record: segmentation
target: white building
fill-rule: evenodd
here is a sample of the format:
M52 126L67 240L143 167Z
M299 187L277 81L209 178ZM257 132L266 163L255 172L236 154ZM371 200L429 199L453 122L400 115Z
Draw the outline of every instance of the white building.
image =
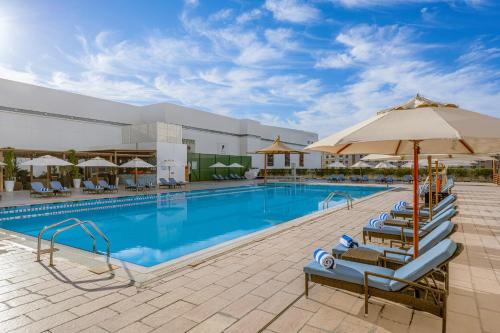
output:
M279 135L282 142L294 149L300 150L309 144L319 139L317 133L264 125L255 120L233 118L167 103L163 103L145 106L137 106L6 80L0 78L0 147L13 147L17 149L55 150L62 151L73 149L81 151L107 149L156 149L158 161L175 160L181 169L187 162L187 152L227 155L252 155L252 167L263 168L263 156L250 153L270 144L275 137ZM290 161L298 167L309 168L319 168L321 164L321 157L319 153L304 154L302 165L298 155L292 155ZM286 168L284 156L275 156L273 168ZM180 169L178 174L183 175Z

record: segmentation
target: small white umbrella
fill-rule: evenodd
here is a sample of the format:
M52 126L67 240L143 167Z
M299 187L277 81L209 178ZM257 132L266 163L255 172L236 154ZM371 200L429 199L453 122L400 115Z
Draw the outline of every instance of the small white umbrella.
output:
M380 162L373 168L378 169L392 169L397 167L394 165L384 161Z
M211 168L217 168L224 167L228 167L228 166L220 162L218 162L214 164L209 166Z
M134 178L134 182L137 182L137 169L140 168L155 168L155 166L149 163L148 163L141 159L136 157L136 158L133 159L121 165L120 166L120 167L125 168L134 168L135 170Z
M349 167L351 168L369 168L373 167L369 164L365 162L360 160L361 161L359 161L354 164Z
M334 162L327 165L330 168L346 168L346 166L344 164L337 161Z
M243 168L245 167L238 163L233 163L231 164L227 167L232 168Z
M217 174L217 168L225 167L229 167L228 166L220 162L218 162L214 164L209 166L211 168L215 168L215 174Z
M399 156L390 155L380 154L369 154L360 159L363 161L396 161L401 160L401 157Z
M96 157L80 163L75 166L80 167L117 167L119 166L111 162L100 157Z
M22 166L34 166L47 167L47 186L49 186L50 179L49 175L50 173L50 169L48 169L52 166L72 166L73 164L65 160L49 155L43 155L45 156L38 157L31 160L29 160L20 164Z

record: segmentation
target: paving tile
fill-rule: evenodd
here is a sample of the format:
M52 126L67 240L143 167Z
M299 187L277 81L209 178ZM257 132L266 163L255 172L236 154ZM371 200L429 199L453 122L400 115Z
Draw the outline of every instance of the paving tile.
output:
M493 333L498 332L500 329L500 312L487 310L485 309L481 309L480 312L480 316L482 327L486 332Z
M271 296L285 286L286 286L286 283L279 281L273 280L271 280L267 282L258 287L251 292L252 294L266 298L270 297Z
M277 314L284 310L285 308L294 302L297 297L298 296L290 294L283 292L278 292L273 295L260 305L258 309L274 314Z
M39 320L57 313L62 312L74 307L82 304L89 301L88 299L82 296L78 296L58 303L52 304L31 312L26 313L31 319L35 320Z
M91 313L81 317L79 317L64 324L51 329L51 333L63 333L78 332L82 330L86 329L118 314L110 309L104 308Z
M271 321L274 317L273 315L263 311L259 310L253 310L231 326L224 331L227 333L251 333L258 332Z
M225 299L219 297L215 297L202 304L197 306L190 311L183 315L184 317L188 319L199 323L211 316L223 308L227 306L231 302Z
M150 326L154 327L158 327L176 318L193 309L196 305L181 300L166 307L142 319L142 322Z
M153 328L144 324L140 322L136 322L128 326L117 331L119 333L147 333L153 330Z
M99 324L99 326L110 332L115 332L120 329L141 319L158 310L156 308L147 304L142 304L138 306L130 309Z
M305 310L294 307L291 307L283 314L274 321L269 327L269 329L278 333L285 333L298 332L313 315L313 313Z
M234 286L219 294L219 297L226 299L230 301L234 301L244 296L257 287L257 285L244 281Z
M158 328L151 332L156 333L184 333L188 331L193 327L199 323L194 322L183 317L179 317Z
M0 322L0 332L7 332L15 329L29 324L32 323L32 320L26 316L24 315L20 315L22 316L15 317L15 318Z
M71 308L70 311L80 316L82 316L89 313L108 306L117 302L127 297L126 296L118 293L113 293L91 301L89 301L84 304Z
M264 298L254 295L248 294L235 301L223 309L222 308L221 312L229 315L235 318L241 318L260 304L264 301Z
M226 315L217 313L193 328L188 332L193 333L217 333L222 332L228 327L236 321L236 319Z
M77 316L67 311L57 314L32 323L12 331L10 332L17 333L23 333L42 332L51 329L64 323L73 320Z

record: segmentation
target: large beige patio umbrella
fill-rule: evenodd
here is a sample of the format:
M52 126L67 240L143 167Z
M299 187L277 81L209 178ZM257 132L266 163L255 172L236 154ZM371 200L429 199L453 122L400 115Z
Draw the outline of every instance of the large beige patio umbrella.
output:
M115 164L107 160L97 156L91 159L81 162L75 166L84 168L91 167L114 168L118 168L118 165ZM91 176L92 179L92 173L90 176ZM119 184L114 184L117 185Z
M153 168L157 167L153 165L149 163L148 163L141 159L136 157L137 158L132 159L125 163L120 165L121 168L131 168L135 169L134 178L134 182L137 183L137 170L140 168Z
M267 181L267 163L268 155L281 154L300 154L304 152L296 150L290 148L281 142L280 137L281 136L277 136L271 145L269 146L256 151L255 153L258 154L264 154L264 183L268 182Z
M24 166L34 166L47 167L47 173L46 177L47 181L47 186L49 186L50 180L50 167L53 166L72 166L73 164L65 160L49 155L43 155L45 156L38 157L24 162L19 165Z
M482 114L461 109L457 105L440 103L427 99L418 95L404 104L378 112L376 116L309 145L306 149L312 151L320 151L335 154L367 154L371 153L397 155L414 155L413 181L413 209L415 258L418 255L419 198L418 193L418 162L420 153L433 154L486 154L500 151L500 119Z

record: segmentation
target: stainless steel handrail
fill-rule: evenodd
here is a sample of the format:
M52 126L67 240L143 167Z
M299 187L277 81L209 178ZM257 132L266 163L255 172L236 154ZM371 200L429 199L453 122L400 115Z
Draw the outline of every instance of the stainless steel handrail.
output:
M324 211L324 209L328 208L328 203L332 200L335 195L343 196L346 199L347 203L347 209L353 208L353 201L352 197L349 193L341 191L332 191L334 192L330 192L326 198L324 199L322 207Z
M42 235L48 230L55 227L70 221L76 221L74 222L80 221L76 218L70 218L65 220L46 226L43 227L38 234L37 239L37 261L40 261L41 249L41 243Z
M93 252L97 254L96 238L84 224L89 224L105 241L107 246L106 255L107 259L107 263L109 263L110 253L110 242L107 236L97 227L95 223L89 220L83 221L76 218L70 218L65 220L64 220L45 227L39 232L38 237L37 261L40 261L41 251L41 240L43 233L50 229L71 221L74 221L74 223L62 228L57 229L52 236L50 242L50 246L49 250L50 254L50 266L53 266L53 257L55 240L58 234L65 231L73 228L79 226L83 229L88 236L92 238L93 244Z

